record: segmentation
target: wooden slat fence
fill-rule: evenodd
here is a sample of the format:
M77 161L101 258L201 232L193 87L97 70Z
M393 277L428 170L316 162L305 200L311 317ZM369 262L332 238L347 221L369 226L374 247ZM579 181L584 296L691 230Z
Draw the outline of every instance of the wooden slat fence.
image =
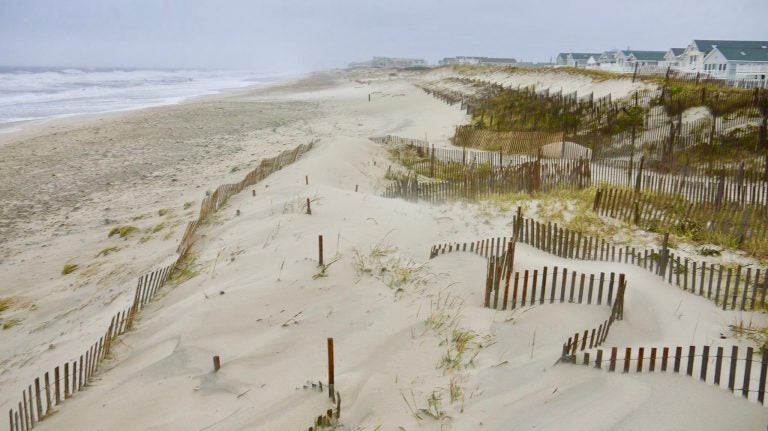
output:
M547 157L542 153L526 154L479 150L464 147L460 148L436 148L423 140L403 138L389 135L371 139L377 143L394 145L413 150L414 158L404 159L398 152L399 161L418 175L447 181L452 184L449 189L460 187L462 183L484 181L493 184L495 192L537 191L534 178L538 173L542 181L551 183L549 187L580 188L595 184L608 184L621 187L633 187L638 191L667 194L679 196L691 203L735 204L741 207L754 206L762 211L768 211L768 181L757 178L748 178L744 163L735 166L724 164L694 167L684 166L672 173L650 170L643 155L635 160L591 160L577 157L575 153L558 158ZM551 181L554 174L559 175L556 182ZM424 196L431 196L432 191L425 191ZM532 169L537 163L540 167L539 171ZM452 193L459 197L467 195ZM568 173L563 178L563 169Z
M737 182L739 172L751 181L761 181L755 185L764 191L768 176L768 156L757 150L768 148L765 131L768 120L768 92L761 90L734 92L707 86L679 95L673 95L666 85L653 91L646 89L636 91L624 98L612 100L609 96L596 100L590 95L579 98L548 91L538 91L533 87L505 88L493 82L469 78L449 78L421 86L428 92L452 104L460 102L468 114L473 114L476 124L457 128L453 144L494 150L507 148L521 153L536 154L531 150L545 144L540 137L548 133L562 133L561 141L574 143L589 150L593 162L638 160L643 155L646 159L646 168L660 169L659 173L681 170L691 171L716 170L725 175L729 182ZM529 116L526 111L496 119L485 111L498 111L499 107L486 101L503 90L524 105L536 107ZM739 148L748 153L742 166L717 162L706 154L719 147ZM681 113L688 107L704 106L718 117L683 122ZM617 118L627 112L642 112L642 125L616 127ZM761 204L767 204L768 195L758 193ZM502 123L506 124L503 131L492 129ZM546 120L546 127L538 126L539 120ZM577 147L563 146L564 153ZM442 97L446 86L452 89ZM551 119L563 117L561 122ZM534 134L524 137L524 133Z
M765 300L768 292L768 268L735 267L702 261L698 262L677 256L666 247L639 249L625 245L618 245L605 240L568 229L551 222L545 223L522 217L520 207L512 222L512 231L518 233L509 237L509 242L515 237L520 242L562 258L623 263L635 265L652 273L685 291L705 297L724 309L748 311L768 311ZM506 236L466 243L445 243L432 246L430 250L430 258L447 253L465 251L473 252L487 258L503 258L504 251L510 247Z
M730 350L720 346L713 347L708 345L700 346L690 345L688 346L653 347L628 347L624 348L612 347L606 351L601 349L585 351L579 359L576 354L569 354L566 361L610 372L637 373L668 373L683 374L720 388L726 389L750 401L766 405L766 381L768 377L768 350L757 351L752 347L732 346Z
M103 335L79 356L40 374L28 387L22 389L22 394L17 406L9 410L9 431L25 431L33 429L59 406L73 395L87 387L93 380L102 362L110 353L114 340L131 329L139 313L157 294L180 264L194 243L196 229L225 204L230 197L247 187L257 183L272 173L291 163L313 147L313 143L300 145L293 150L285 151L273 158L262 160L259 166L247 174L240 183L224 185L217 188L215 192L203 200L198 218L188 224L177 250L177 257L172 264L139 277L133 300L130 306L112 317Z

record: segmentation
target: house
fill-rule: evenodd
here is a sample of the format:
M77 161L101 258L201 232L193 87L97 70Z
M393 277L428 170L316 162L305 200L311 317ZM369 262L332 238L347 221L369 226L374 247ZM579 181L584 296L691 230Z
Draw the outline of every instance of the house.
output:
M685 48L670 48L666 53L663 61L659 65L663 67L667 67L678 68L681 61L681 57L685 50Z
M517 64L517 60L513 58L505 58L483 57L476 57L458 56L456 57L448 57L444 58L437 63L441 65L458 64L483 64L506 65L513 65Z
M615 58L615 66L620 70L627 69L632 67L629 63L629 59L630 51L626 50L621 50L616 53Z
M681 57L679 64L679 70L684 71L695 72L704 71L704 57L708 54L715 48L753 49L763 49L768 48L768 41L745 41L723 40L694 40L686 48Z
M616 56L619 50L615 50L606 51L601 54L597 59L597 63L602 66L612 65L616 63Z
M479 57L479 63L482 64L508 65L513 65L517 64L517 60L513 58L505 58L483 57Z
M568 57L569 53L559 53L556 58L555 63L556 65L561 66L566 66L568 61Z
M600 54L598 53L568 53L566 65L572 67L586 67L591 57L595 59L599 58Z
M666 53L665 51L636 51L624 51L628 53L627 60L633 69L635 65L641 66L658 66L660 62L663 62L665 57Z
M402 58L378 57L373 57L371 61L349 63L349 68L404 68L420 66L425 66L427 65L426 61L422 59Z
M372 67L377 68L403 68L421 66L426 66L427 62L423 59L403 58L377 57L373 57L372 62Z
M444 58L437 63L441 65L462 64L478 64L479 62L478 57L459 56L455 57L448 57Z
M768 76L768 47L752 48L746 48L726 47L716 46L704 57L703 64L703 72L712 77L731 80L753 80L755 79L765 81Z

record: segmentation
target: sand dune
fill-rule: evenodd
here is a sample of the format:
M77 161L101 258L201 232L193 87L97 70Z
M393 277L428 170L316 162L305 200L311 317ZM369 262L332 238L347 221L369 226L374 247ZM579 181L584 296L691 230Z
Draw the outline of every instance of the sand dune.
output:
M308 381L326 381L326 337L334 337L336 348L336 385L342 396L342 430L474 429L623 430L650 429L762 429L768 422L768 409L686 376L610 374L557 362L564 337L605 317L604 309L573 304L556 304L504 312L482 308L486 260L468 253L455 253L428 260L431 245L447 241L466 241L507 234L512 214L500 211L479 222L476 205L456 204L433 206L380 197L389 161L386 149L367 138L389 134L446 143L456 125L468 120L458 108L441 103L412 86L417 77L336 74L264 91L250 92L111 117L107 128L98 119L57 126L6 146L14 161L0 164L4 177L25 159L30 171L46 167L29 154L30 148L90 137L99 129L114 136L107 167L100 167L95 143L60 152L81 179L62 179L61 187L72 187L70 206L82 201L74 181L89 185L79 213L69 214L70 232L39 248L61 221L41 210L6 228L7 244L0 279L20 305L9 312L25 316L20 325L3 332L0 407L7 409L39 368L70 359L101 330L113 311L131 301L131 279L173 253L180 227L166 240L155 236L142 243L140 233L126 241L106 238L109 226L131 222L145 229L163 221L159 208L172 208L179 221L190 219L206 190L238 177L260 158L314 139L316 148L246 192L232 198L213 223L202 227L196 246L199 275L178 286L168 287L142 314L134 331L126 336L93 385L64 404L59 412L40 424L40 429L170 430L305 429L331 404L323 393L304 387ZM765 325L765 316L719 310L708 300L685 293L637 267L617 264L610 269L628 275L626 318L613 327L606 346L688 345L748 345L750 341L731 337L726 325L744 318ZM607 270L602 262L567 261L520 244L515 266L528 269L553 264L591 273ZM100 249L112 243L124 249L103 258L92 276L81 275ZM24 173L35 191L11 190L18 202L35 198L46 182ZM327 270L322 274L317 264L317 235L324 235ZM64 278L60 266L75 254L83 269ZM457 357L456 330L468 339L465 352ZM101 178L115 178L115 190L96 185ZM213 374L211 356L221 355L223 367ZM312 216L304 213L303 202L312 199ZM152 215L132 222L131 217L146 213ZM54 129L70 137L55 138ZM190 143L210 146L191 149Z

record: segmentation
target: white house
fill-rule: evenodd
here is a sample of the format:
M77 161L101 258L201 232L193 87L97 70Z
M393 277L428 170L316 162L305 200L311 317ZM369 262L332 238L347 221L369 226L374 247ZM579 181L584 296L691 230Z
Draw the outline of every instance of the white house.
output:
M621 50L616 55L616 66L619 70L630 71L634 69L635 65L644 66L656 66L663 62L666 52L664 51L650 51L628 50Z
M666 53L663 61L659 65L663 67L667 67L678 68L680 64L682 56L686 48L670 48Z
M715 47L706 55L703 61L703 72L712 77L731 80L753 80L755 79L765 81L768 76L768 47L764 48L744 48L722 47Z
M566 65L572 67L586 67L590 59L591 58L595 59L599 58L600 54L598 53L568 53Z
M665 57L666 51L624 51L628 54L627 61L633 69L635 65L642 66L658 66L660 62L663 62Z
M616 63L616 56L619 50L611 50L603 52L598 58L597 61L599 65L603 66L612 65Z
M682 71L695 72L704 71L704 57L708 54L715 48L753 49L764 49L768 48L768 41L744 41L722 40L694 40L686 48L680 58L678 69Z
M562 52L559 54L557 54L557 58L555 60L555 64L559 66L564 66L568 64L568 53L566 52Z

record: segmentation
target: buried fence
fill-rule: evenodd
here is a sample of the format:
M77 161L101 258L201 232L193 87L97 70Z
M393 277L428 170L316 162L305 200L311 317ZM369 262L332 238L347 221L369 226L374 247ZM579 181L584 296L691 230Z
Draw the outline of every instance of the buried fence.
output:
M400 177L385 193L387 197L422 196L425 200L464 199L478 199L492 193L533 192L564 188L581 188L603 183L621 187L633 187L638 192L642 191L677 195L692 203L736 204L741 207L752 205L764 209L768 202L768 181L748 177L744 162L735 166L724 163L705 166L684 166L672 173L649 169L643 155L637 160L591 160L587 157L575 156L552 156L542 147L532 154L510 153L463 148L435 148L426 141L388 135L370 139L381 144L393 144L391 151L396 160L416 174L442 181L448 184L411 180L406 190ZM424 190L419 191L420 183L425 183Z
M22 390L22 395L17 405L9 409L9 431L26 431L35 428L38 423L54 412L54 408L88 386L93 379L102 362L110 353L114 340L132 328L138 314L156 295L183 261L195 241L197 228L224 205L231 196L260 181L270 174L295 161L301 155L313 148L313 142L307 145L302 144L273 158L262 160L259 166L247 174L241 182L221 186L203 200L198 218L188 224L177 249L177 257L172 264L139 277L133 300L129 307L119 312L112 317L104 334L82 354L76 358L41 374L42 378L36 377L31 384Z
M504 259L504 253L514 242L520 242L562 258L613 262L631 264L649 271L683 290L709 299L724 310L765 311L768 288L768 268L756 268L695 261L676 255L670 251L666 240L661 248L638 249L627 245L619 245L563 227L551 222L544 223L522 216L522 209L518 208L517 214L512 221L512 231L516 233L509 237L509 245L507 237L492 238L468 243L447 243L431 246L430 259L445 253L469 251L490 259Z
M619 370L624 373L650 373L655 372L684 374L721 388L726 388L733 393L740 393L743 398L765 405L766 389L766 381L768 377L768 350L763 349L759 360L754 360L755 350L751 347L732 346L729 356L719 345L713 353L711 346L705 345L698 350L697 346L653 347L627 347L623 349L612 347L608 357L601 348L591 352L585 351L580 360L575 353L564 352L563 361L588 366L612 372ZM623 350L623 357L618 353Z
M596 327L577 332L563 343L561 362L579 363L614 372L620 367L624 373L665 372L684 373L720 387L726 383L729 391L740 394L748 400L765 404L766 382L768 375L768 350L763 350L761 361L754 361L754 350L751 346L740 352L738 346L732 346L731 356L725 356L723 347L717 347L716 352L711 352L710 346L703 346L697 355L697 346L689 346L685 356L681 346L656 348L625 348L623 357L618 355L619 347L610 347L610 356L604 356L604 349L597 349L605 342L614 321L623 320L624 312L626 283L624 274L611 273L608 278L603 272L598 278L595 274L581 274L563 269L558 282L559 269L555 267L551 272L546 266L541 270L524 270L522 276L516 270L514 287L510 298L509 287L514 240L525 238L526 229L520 227L508 243L505 237L462 244L457 243L432 247L430 258L446 253L472 251L488 259L484 307L503 310L559 302L566 302L584 304L603 304L611 306L611 316ZM505 282L503 297L499 305L500 285ZM672 258L669 269L678 263ZM565 290L569 279L570 287L567 296ZM583 352L581 362L577 357L579 352ZM493 245L507 244L506 248Z

